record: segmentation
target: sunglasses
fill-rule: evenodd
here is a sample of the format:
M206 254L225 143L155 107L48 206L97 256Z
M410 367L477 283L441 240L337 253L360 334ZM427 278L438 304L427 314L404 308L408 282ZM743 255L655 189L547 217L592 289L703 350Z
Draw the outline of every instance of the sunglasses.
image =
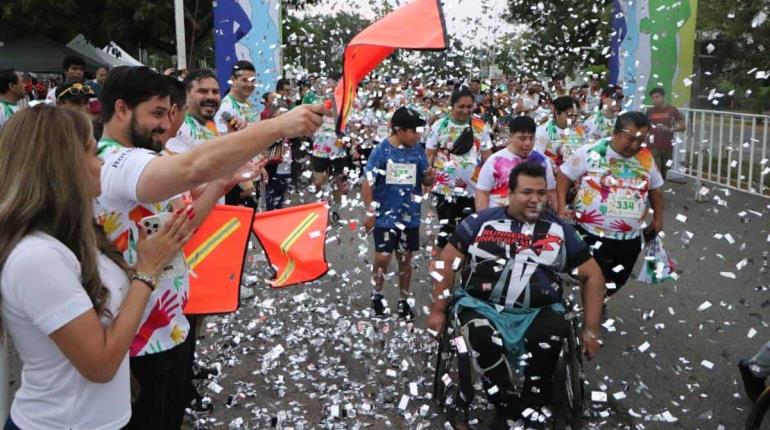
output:
M56 99L60 99L65 95L69 94L73 96L84 95L96 95L90 86L79 83L73 83L72 86L63 91Z

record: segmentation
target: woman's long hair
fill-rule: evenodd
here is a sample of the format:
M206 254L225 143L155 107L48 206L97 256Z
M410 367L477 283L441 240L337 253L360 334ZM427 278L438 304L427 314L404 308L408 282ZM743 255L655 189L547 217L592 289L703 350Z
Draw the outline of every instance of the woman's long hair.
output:
M0 233L0 271L4 266L9 255L23 237L37 231L46 233L61 242L74 253L81 266L81 282L99 316L111 316L107 306L109 292L100 279L97 256L100 250L129 274L130 269L115 246L107 239L102 229L95 223L92 205L92 184L85 166L86 145L92 133L90 122L82 113L46 105L39 105L18 112L8 121L0 132Z

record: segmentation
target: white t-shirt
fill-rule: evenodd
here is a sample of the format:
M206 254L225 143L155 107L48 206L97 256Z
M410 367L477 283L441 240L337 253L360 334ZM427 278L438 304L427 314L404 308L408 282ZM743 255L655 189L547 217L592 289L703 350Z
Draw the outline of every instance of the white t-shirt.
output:
M47 234L37 232L26 236L12 250L3 268L0 280L3 325L10 335L22 361L21 385L16 394L11 409L11 416L16 425L25 430L71 429L76 430L104 430L121 428L129 421L131 414L128 354L125 355L113 379L107 383L94 383L85 379L61 351L49 335L94 307L80 281L81 267L74 253L63 244ZM100 278L111 295L106 306L115 318L129 288L129 279L119 266L100 253L98 260ZM107 327L112 319L102 318L102 325Z
M547 190L551 190L555 189L556 185L554 174L554 169L549 158L537 151L533 151L524 159L512 152L506 147L491 155L485 162L480 171L476 186L478 190L490 192L489 201L489 207L503 207L508 205L509 185L509 179L511 170L521 163L527 161L542 165L546 171Z
M663 179L655 164L652 154L647 148L642 148L634 157L626 158L614 151L611 146L611 139L602 139L594 143L585 145L579 149L561 165L561 172L572 181L580 181L578 191L574 201L576 216L579 225L592 234L620 240L633 239L640 235L642 221L647 214L647 199L649 191L662 187L664 183Z
M313 138L312 155L319 158L328 158L332 159L341 158L346 156L345 145L343 140L338 138L336 131L336 122L334 117L324 116L322 125L316 132Z
M217 130L210 120L205 126L186 112L184 120L178 131L176 136L168 140L165 145L166 150L179 154L190 151L207 140L217 137Z
M130 264L136 263L136 242L139 236L135 223L148 216L172 210L168 201L152 204L138 202L137 194L138 184L144 169L158 154L146 149L124 147L113 141L103 139L99 144L99 154L104 162L101 172L101 181L102 193L93 204L97 222L103 226L105 232L122 252L126 261ZM186 269L182 275L159 280L157 288L151 295L142 317L139 330L129 350L130 356L141 356L166 351L182 343L186 338L189 331L189 323L182 311L187 302L189 290L188 273Z
M56 91L58 87L54 87L47 92L46 100L50 103L56 103Z
M453 196L475 197L475 185L481 165L482 152L491 151L493 147L488 126L479 117L471 117L469 123L459 125L452 120L449 115L433 123L426 142L426 149L437 151L433 161L433 166L436 171L436 182L433 191L445 196ZM469 151L462 155L454 155L450 152L454 143L463 131L470 126L473 129L474 143Z
M9 120L11 116L15 114L19 109L18 105L7 103L9 102L0 101L0 130L8 120Z
M235 99L232 95L229 94L223 98L219 108L214 118L214 122L216 126L218 133L222 134L226 134L229 132L226 121L222 118L223 112L229 112L233 118L245 120L249 124L258 122L260 117L256 109L250 103L246 102L242 103Z

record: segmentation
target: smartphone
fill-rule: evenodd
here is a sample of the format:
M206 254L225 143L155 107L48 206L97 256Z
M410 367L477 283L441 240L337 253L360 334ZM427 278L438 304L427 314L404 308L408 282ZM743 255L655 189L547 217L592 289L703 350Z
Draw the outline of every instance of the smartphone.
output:
M184 254L180 251L164 268L159 277L159 280L175 278L187 274L187 267ZM168 212L163 212L140 219L140 228L144 229L148 236L151 236L159 231L162 227L167 222L172 218L172 214Z

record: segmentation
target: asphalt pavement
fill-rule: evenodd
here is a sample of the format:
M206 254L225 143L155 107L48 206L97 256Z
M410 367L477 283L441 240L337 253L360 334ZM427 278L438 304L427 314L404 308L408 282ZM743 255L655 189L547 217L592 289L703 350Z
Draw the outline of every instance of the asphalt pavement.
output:
M425 312L430 302L430 278L427 272L428 252L425 248L415 257L413 287L417 316L413 324L374 321L369 312L371 240L345 221L360 217L360 208L341 210L343 224L327 231L327 254L331 270L324 278L309 284L274 290L265 284L265 262L254 262L246 279L255 283L256 296L245 301L235 314L207 318L198 350L199 364L220 369L220 373L200 383L200 390L211 402L214 410L189 423L190 428L295 429L443 429L446 418L430 399L436 343L425 330ZM652 285L631 281L611 299L603 330L605 345L597 359L586 366L587 394L594 399L580 428L689 429L740 429L751 407L742 390L736 362L750 355L770 338L767 317L770 304L770 200L721 188L710 188L706 202L695 202L693 185L667 183L664 246L676 263L678 280ZM473 428L481 429L492 414L479 391L472 410ZM394 313L397 296L395 264L386 283L386 296ZM424 209L423 245L435 234L436 216Z

